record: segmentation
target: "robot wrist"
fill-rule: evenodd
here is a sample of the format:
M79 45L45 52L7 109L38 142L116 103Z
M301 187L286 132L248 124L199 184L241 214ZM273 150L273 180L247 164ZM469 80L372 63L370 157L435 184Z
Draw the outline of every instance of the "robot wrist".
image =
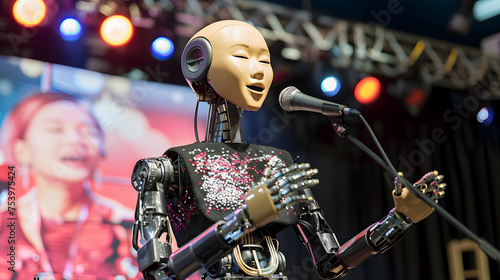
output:
M221 236L225 239L228 244L235 244L241 237L250 232L254 230L256 226L251 220L250 214L248 212L248 208L245 204L224 218L224 224L220 228Z
M382 220L374 224L370 229L368 233L369 239L374 247L383 252L394 245L398 240L402 238L404 231L412 225L411 220L407 218L402 214L398 212L393 208Z
M340 259L337 254L334 254L330 255L328 260L320 263L317 267L317 271L319 276L323 279L333 279L340 278L346 275L348 268Z
M278 216L278 211L266 185L262 185L251 190L246 194L245 199L246 210L251 223L257 226L263 226L269 223Z
M333 255L337 252L340 246L335 236L331 233L316 233L311 236L307 242L307 246L311 256L313 263L317 266L323 261Z

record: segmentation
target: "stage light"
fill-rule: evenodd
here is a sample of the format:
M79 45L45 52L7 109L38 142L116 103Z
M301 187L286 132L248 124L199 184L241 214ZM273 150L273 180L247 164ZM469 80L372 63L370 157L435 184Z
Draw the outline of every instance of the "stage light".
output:
M295 61L299 61L302 55L300 51L301 50L299 50L295 48L290 48L286 47L282 49L281 52L282 57L286 59Z
M336 77L330 76L326 78L321 82L321 88L323 92L326 96L331 97L337 94L339 91L341 87L341 83L340 82Z
M174 51L174 46L173 42L169 39L165 37L157 37L159 38L155 39L151 45L151 52L154 58L158 60L166 60L168 59L173 55Z
M476 119L477 117L477 121L484 126L488 126L492 121L494 116L493 110L490 108L483 107L478 113Z
M422 106L426 99L428 94L426 90L422 88L412 88L408 90L408 93L405 99L405 103L409 106L418 107Z
M82 27L79 21L73 18L67 18L61 22L59 30L60 30L60 34L63 39L67 41L74 41L80 38L81 36Z
M380 93L381 87L380 82L377 78L373 77L369 77L362 79L356 86L354 92L356 100L361 103L370 103L377 99Z
M115 46L121 46L129 42L133 34L133 27L130 20L124 16L120 15L114 15L105 19L101 25L100 29L100 33L101 37L108 45Z
M494 17L500 15L500 0L482 0L476 2L473 7L473 12L474 18L478 21L484 21Z
M41 0L17 0L14 4L12 10L14 18L20 25L27 27L34 27L38 25L42 22L46 15L46 7L45 3Z

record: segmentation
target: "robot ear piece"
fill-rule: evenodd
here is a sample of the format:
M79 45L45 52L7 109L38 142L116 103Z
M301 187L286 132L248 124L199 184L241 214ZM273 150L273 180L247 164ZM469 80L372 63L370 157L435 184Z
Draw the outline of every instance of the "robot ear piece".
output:
M191 82L196 82L200 80L208 74L212 60L212 48L210 42L206 38L202 37L197 37L189 42L184 49L181 59L181 64L182 72L185 78Z

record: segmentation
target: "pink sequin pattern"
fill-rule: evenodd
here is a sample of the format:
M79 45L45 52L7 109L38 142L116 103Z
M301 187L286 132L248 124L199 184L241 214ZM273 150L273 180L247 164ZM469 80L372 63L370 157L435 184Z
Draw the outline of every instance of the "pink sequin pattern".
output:
M255 164L259 162L267 162L276 155L248 154L242 158L236 153L229 152L220 154L214 154L209 151L203 151L199 150L192 152L193 156L191 164L195 167L195 172L202 175L202 182L198 183L200 188L206 192L207 194L204 200L207 210L206 215L209 215L210 210L227 211L231 211L236 209L243 204L245 194L251 189L254 182L254 177L259 178L263 176L263 170L257 170ZM286 166L282 160L278 163L271 167L271 174Z

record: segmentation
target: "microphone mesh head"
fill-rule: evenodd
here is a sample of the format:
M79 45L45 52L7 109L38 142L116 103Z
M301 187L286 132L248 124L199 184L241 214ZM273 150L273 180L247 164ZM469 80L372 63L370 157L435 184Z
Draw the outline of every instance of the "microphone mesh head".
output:
M300 91L299 90L293 86L290 86L286 88L280 93L279 99L279 103L283 110L290 112L294 110L293 109L291 105L291 101L292 97L295 93L296 92Z

